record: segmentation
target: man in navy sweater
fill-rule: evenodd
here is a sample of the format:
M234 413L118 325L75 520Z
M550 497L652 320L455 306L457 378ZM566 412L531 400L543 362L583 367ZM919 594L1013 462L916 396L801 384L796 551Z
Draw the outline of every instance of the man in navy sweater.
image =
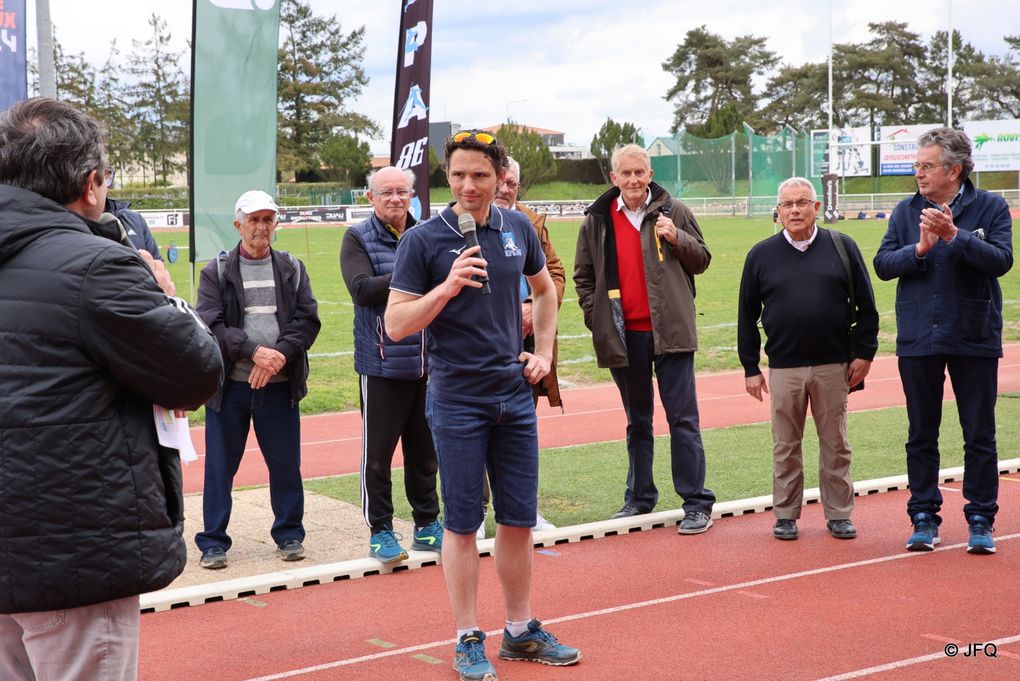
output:
M964 441L963 511L969 526L968 553L989 554L996 552L991 534L997 509L998 473L995 427L998 358L1002 356L1002 293L997 279L1009 272L1013 263L1010 210L1003 197L976 189L968 178L974 167L969 139L961 131L939 127L920 136L914 168L919 192L897 204L873 263L877 276L883 280L898 278L896 298L897 354L909 421L906 449L908 479L911 495L906 507L914 529L907 543L907 550L928 551L938 545L942 495L938 488L940 459L938 441L945 377L947 369L955 392Z
M807 410L809 403L819 440L820 493L829 532L838 539L854 539L857 532L849 517L855 501L850 471L851 451L846 433L848 390L865 379L877 349L878 317L869 275L856 243L845 235L817 228L815 221L820 205L812 182L796 176L779 185L778 211L784 230L752 247L746 259L740 286L738 317L738 354L745 371L745 389L761 402L763 393L770 393L773 436L773 507L777 520L772 532L778 540L796 540L803 495L802 441ZM768 384L759 369L761 338L758 326L759 317L766 335L765 352L770 360ZM840 239L847 257L845 262L835 239Z

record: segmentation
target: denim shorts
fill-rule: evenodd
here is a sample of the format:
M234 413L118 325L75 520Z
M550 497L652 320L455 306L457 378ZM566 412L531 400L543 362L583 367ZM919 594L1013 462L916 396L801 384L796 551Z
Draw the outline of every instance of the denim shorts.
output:
M483 521L483 472L488 469L494 515L497 523L513 527L533 527L536 521L538 473L537 419L530 384L523 380L521 386L506 401L490 403L450 401L436 398L429 390L426 399L426 413L438 457L444 513L444 527L454 533L464 535L474 534Z

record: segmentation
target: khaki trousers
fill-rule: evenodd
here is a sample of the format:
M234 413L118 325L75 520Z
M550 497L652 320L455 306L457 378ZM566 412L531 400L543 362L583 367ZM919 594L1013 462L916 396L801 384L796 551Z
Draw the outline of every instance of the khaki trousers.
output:
M139 596L133 596L72 609L11 614L0 614L0 678L4 681L132 681L136 680L140 621Z
M796 519L800 517L804 489L802 443L807 410L810 405L819 442L819 488L825 517L829 520L849 519L854 503L853 485L850 473L851 451L847 437L847 406L848 386L845 363L769 370L773 442L773 499L774 513L778 519Z

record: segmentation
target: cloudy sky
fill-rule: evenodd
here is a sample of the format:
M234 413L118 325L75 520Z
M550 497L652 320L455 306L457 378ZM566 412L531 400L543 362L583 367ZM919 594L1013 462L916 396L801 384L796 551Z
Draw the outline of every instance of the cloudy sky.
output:
M645 0L639 3L592 0L516 0L512 2L481 2L477 0L435 0L431 120L451 120L470 128L502 123L508 115L519 122L566 132L566 142L587 145L607 116L637 124L646 138L667 133L672 121L672 105L662 98L672 83L660 66L683 40L687 31L702 25L727 38L750 34L768 38L768 47L789 64L826 60L829 25L827 0L791 0L750 3L745 0ZM854 42L868 40L868 22L897 20L926 37L950 24L950 6L953 26L987 55L1005 53L1004 33L1020 34L1020 3L1015 0L836 0L833 18L833 41ZM130 51L132 39L145 39L148 16L155 12L166 20L178 49L184 50L191 33L192 0L49 0L58 38L69 52L82 52L101 65L113 40L122 52ZM307 0L318 15L335 15L346 32L365 25L367 50L364 64L371 81L353 107L390 129L400 0ZM375 141L372 149L387 153L388 141ZM35 0L27 0L31 21Z

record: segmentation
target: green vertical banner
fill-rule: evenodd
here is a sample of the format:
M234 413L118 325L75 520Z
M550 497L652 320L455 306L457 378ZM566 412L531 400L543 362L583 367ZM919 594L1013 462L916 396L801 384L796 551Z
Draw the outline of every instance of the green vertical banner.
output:
M232 249L239 239L233 225L235 200L246 190L258 189L275 196L277 113L277 68L279 37L279 0L194 0L192 46L192 148L190 174L191 198L190 251L191 263L213 259L220 251Z

